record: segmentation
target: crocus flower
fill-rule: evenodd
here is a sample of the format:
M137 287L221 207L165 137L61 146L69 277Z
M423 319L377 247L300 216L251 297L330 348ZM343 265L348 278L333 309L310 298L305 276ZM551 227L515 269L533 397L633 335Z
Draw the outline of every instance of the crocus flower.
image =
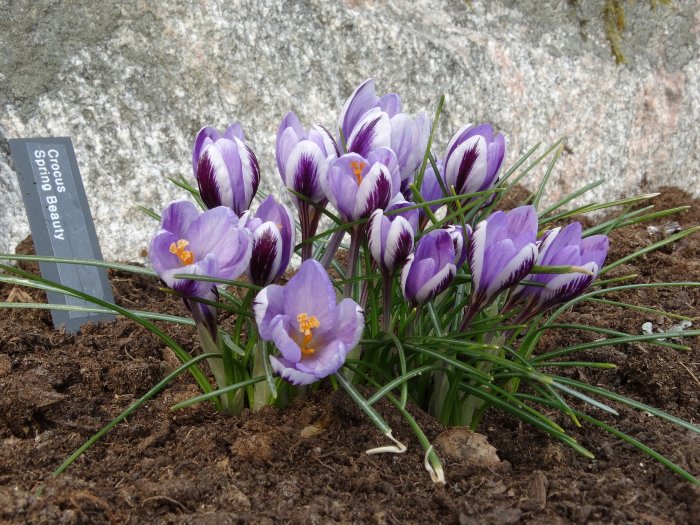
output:
M458 269L466 262L468 251L468 242L472 232L471 227L465 223L464 227L460 225L451 225L444 229L446 230L452 239L455 251L455 264Z
M161 218L161 228L151 241L149 254L151 263L155 271L167 286L180 293L186 298L186 303L198 321L202 316L211 330L215 324L212 310L198 302L199 308L193 308L187 298L196 298L215 299L215 283L174 277L178 274L202 275L227 280L236 279L247 269L251 255L250 232L239 226L238 219L231 209L224 207L219 207L200 213L194 204L188 201L182 200L173 202L163 211Z
M400 169L402 181L411 178L422 163L429 139L431 128L431 123L426 113L423 112L413 118L402 112L390 118L390 134L391 148L396 154Z
M470 308L467 318L473 316L478 310L487 306L500 292L515 285L529 273L537 257L536 241L538 222L536 211L532 206L523 206L507 212L495 212L477 225L469 240L468 257L472 280L472 292Z
M390 275L406 261L414 246L414 236L418 226L418 210L414 209L406 212L386 215L382 209L377 209L371 214L368 224L368 239L370 251L375 261L384 272ZM406 201L390 206L387 211L408 207L413 204Z
M310 203L292 194L292 200L299 213L303 241L315 234L321 213L311 202L321 207L325 206L327 199L320 182L325 175L331 161L339 156L338 147L329 132L320 126L314 126L306 133L294 113L290 112L283 119L278 129L276 144L276 158L279 172L285 186L308 199ZM305 245L302 249L302 258L307 259L311 254L312 245Z
M401 277L401 285L405 299L413 305L422 304L436 296L446 289L454 278L456 273L454 244L449 234L444 230L433 230L421 238L414 253L409 256L402 270Z
M578 221L563 228L555 228L544 233L539 243L539 251L536 263L539 266L572 266L587 272L558 274L530 274L526 279L545 286L535 286L521 285L514 289L509 303L514 304L521 301L525 301L524 313L529 317L547 309L556 304L565 302L583 292L597 276L606 258L609 245L608 237L604 235L595 235L582 239L582 226Z
M400 186L400 177L396 155L389 149L383 147L371 152L366 159L356 153L349 153L342 156L335 161L328 170L326 177L321 179L324 191L329 200L343 219L349 222L368 217L375 209L385 209L398 194Z
M447 146L445 158L445 170L444 175L447 188L454 187L457 194L467 194L486 190L494 186L505 155L505 140L502 134L495 135L490 123L477 126L467 125L454 134Z
M253 152L245 143L245 137L239 124L232 124L222 136L214 127L203 127L198 134L193 151L193 167L201 198L209 209L221 206L229 207L239 216L248 209L257 190L260 178L258 162Z
M280 357L269 357L273 370L290 383L301 385L312 383L338 371L343 364L347 355L358 343L364 327L364 314L362 309L355 301L346 298L337 304L335 291L330 279L322 265L312 258L302 263L300 269L285 286L271 285L263 289L254 300L254 310L260 337L267 341L273 341L281 353Z
M408 179L415 171L422 161L430 134L431 124L426 114L422 113L413 119L401 111L402 107L399 96L393 93L378 97L375 93L375 84L373 79L368 79L357 88L346 102L341 112L338 124L346 141L347 153L356 153L364 157L377 148L390 148L395 152L399 166L402 180Z
M254 215L247 220L245 227L252 232L252 252L248 272L248 276L253 283L259 286L265 286L273 282L283 275L289 264L293 251L296 235L295 227L291 213L285 205L276 201L273 195L269 195L260 205Z
M373 147L362 152L351 149L350 145L356 142L369 145L378 139L381 143L375 147L390 147L389 119L401 112L401 102L399 96L393 93L378 97L375 93L375 82L371 77L358 86L345 103L338 120L338 126L346 140L349 152L355 151L366 156ZM378 115L376 112L371 118L366 118L366 114L375 108L387 116L379 122L374 122ZM376 136L381 135L380 137L370 140L368 135ZM357 141L358 134L362 139Z

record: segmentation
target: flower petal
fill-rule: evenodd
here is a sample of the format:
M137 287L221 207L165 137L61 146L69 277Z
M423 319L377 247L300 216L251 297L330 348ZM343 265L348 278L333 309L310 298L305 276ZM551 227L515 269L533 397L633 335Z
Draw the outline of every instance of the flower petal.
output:
M257 295L253 303L253 307L260 336L265 340L272 340L272 331L271 324L273 319L284 314L284 305L285 291L284 287L277 285L269 285L261 290Z
M270 362L273 370L281 377L290 383L299 386L307 385L315 382L320 379L312 374L311 374L300 371L294 368L293 364L284 358L277 358L273 356L270 356Z

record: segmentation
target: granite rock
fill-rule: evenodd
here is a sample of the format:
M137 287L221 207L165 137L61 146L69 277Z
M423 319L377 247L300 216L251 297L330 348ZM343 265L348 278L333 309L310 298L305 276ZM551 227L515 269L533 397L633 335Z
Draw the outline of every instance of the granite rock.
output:
M566 135L566 147L550 182L549 202L590 181L605 178L590 199L612 198L675 183L699 195L698 173L700 105L699 1L678 2L676 8L651 11L647 2L628 3L628 32L622 46L629 63L616 67L603 33L598 2L511 0L324 1L140 0L102 2L41 0L30 2L3 2L0 8L0 189L8 200L0 210L0 252L11 251L29 231L5 139L38 136L72 136L105 258L115 260L140 260L157 224L137 210L137 204L159 210L170 200L184 195L166 177L191 176L190 151L197 130L206 123L222 128L234 120L240 122L261 163L264 191L283 194L274 159L274 138L279 121L286 112L293 109L305 124L318 123L334 128L340 106L358 83L372 75L380 92L399 92L408 111L434 111L441 94L446 94L446 107L436 137L436 152L441 152L451 132L466 122L492 121L508 138L508 161L512 163L534 143L550 144ZM544 169L535 170L527 184L535 186Z

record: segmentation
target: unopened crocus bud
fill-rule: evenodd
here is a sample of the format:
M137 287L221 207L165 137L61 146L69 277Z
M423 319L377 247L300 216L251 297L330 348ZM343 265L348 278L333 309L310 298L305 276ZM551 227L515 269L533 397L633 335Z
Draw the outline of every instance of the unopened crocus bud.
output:
M487 190L494 186L505 156L505 140L502 134L495 135L490 123L477 126L467 125L454 134L446 149L444 174L447 188L454 187L457 194L467 194Z
M454 278L456 273L454 244L449 234L444 230L433 230L421 238L414 253L409 256L402 270L401 277L401 285L405 299L414 306L422 304L438 295L447 288Z
M269 196L261 203L256 212L247 222L246 226L252 233L252 252L248 272L249 277L253 283L259 286L265 286L279 279L284 273L289 265L295 244L296 232L292 216L288 208L283 203L278 203L273 196Z
M604 263L608 252L609 241L606 235L598 235L582 238L582 226L578 221L563 227L546 231L538 243L539 251L536 263L539 266L570 266L581 271L571 273L555 274L532 274L527 276L526 280L541 284L540 286L520 285L514 289L508 305L524 302L523 313L529 318L557 304L563 303L580 294L589 286L598 274Z
M368 239L370 251L374 260L385 273L391 274L404 263L413 249L415 232L418 225L418 210L414 209L406 212L386 215L383 210L377 209L372 214L368 223ZM402 202L389 207L387 211L400 209L409 206L413 203Z
M537 255L536 239L538 224L537 214L533 206L523 206L506 213L497 211L476 226L469 240L468 258L472 280L472 293L468 317L473 316L476 311L489 305L498 294L507 289L514 286L528 274L535 263Z
M238 217L249 208L257 190L260 178L258 162L253 152L245 143L244 134L239 124L232 124L222 136L215 128L207 126L201 129L197 136L193 150L193 167L201 198L206 206L211 209L220 206L231 208Z
M337 145L329 132L321 126L313 126L307 134L295 114L290 112L283 119L278 129L276 144L276 157L279 173L285 186L303 197L291 193L291 198L298 211L303 241L315 234L321 214L320 208L324 207L327 201L321 183L331 162L340 155ZM308 259L311 255L311 244L305 244L302 249L302 259Z

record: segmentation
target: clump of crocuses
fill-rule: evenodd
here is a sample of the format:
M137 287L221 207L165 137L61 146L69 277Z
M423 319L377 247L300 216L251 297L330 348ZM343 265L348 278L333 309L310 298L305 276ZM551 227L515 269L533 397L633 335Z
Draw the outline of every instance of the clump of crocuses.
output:
M195 190L207 210L201 211L188 201L173 202L163 212L161 226L151 245L151 263L163 282L186 301L199 327L204 349L221 353L221 365L210 359L221 392L247 392L248 401L226 406L258 408L271 403L283 404L306 390L295 387L326 383L346 389L385 434L393 440L389 427L355 388L358 383L372 389L394 381L384 395L400 396L402 405L410 398L447 423L475 424L489 402L515 403L518 382L513 377L542 378L525 365L530 348L518 352L517 344L527 322L586 291L601 270L608 251L608 238L602 234L586 235L579 223L543 228L547 221L532 204L498 211L506 153L506 139L490 123L468 124L458 129L443 148L433 145L433 127L425 112L407 114L397 93L379 95L371 78L356 88L336 117L323 123L303 124L292 111L279 123L274 154L283 191L255 202L261 175L257 160L238 123L221 132L206 125L195 138L192 160ZM237 317L233 328L224 337L216 320L217 309L227 309ZM436 480L442 476L436 454L426 446L426 464ZM263 174L272 188L275 174Z

